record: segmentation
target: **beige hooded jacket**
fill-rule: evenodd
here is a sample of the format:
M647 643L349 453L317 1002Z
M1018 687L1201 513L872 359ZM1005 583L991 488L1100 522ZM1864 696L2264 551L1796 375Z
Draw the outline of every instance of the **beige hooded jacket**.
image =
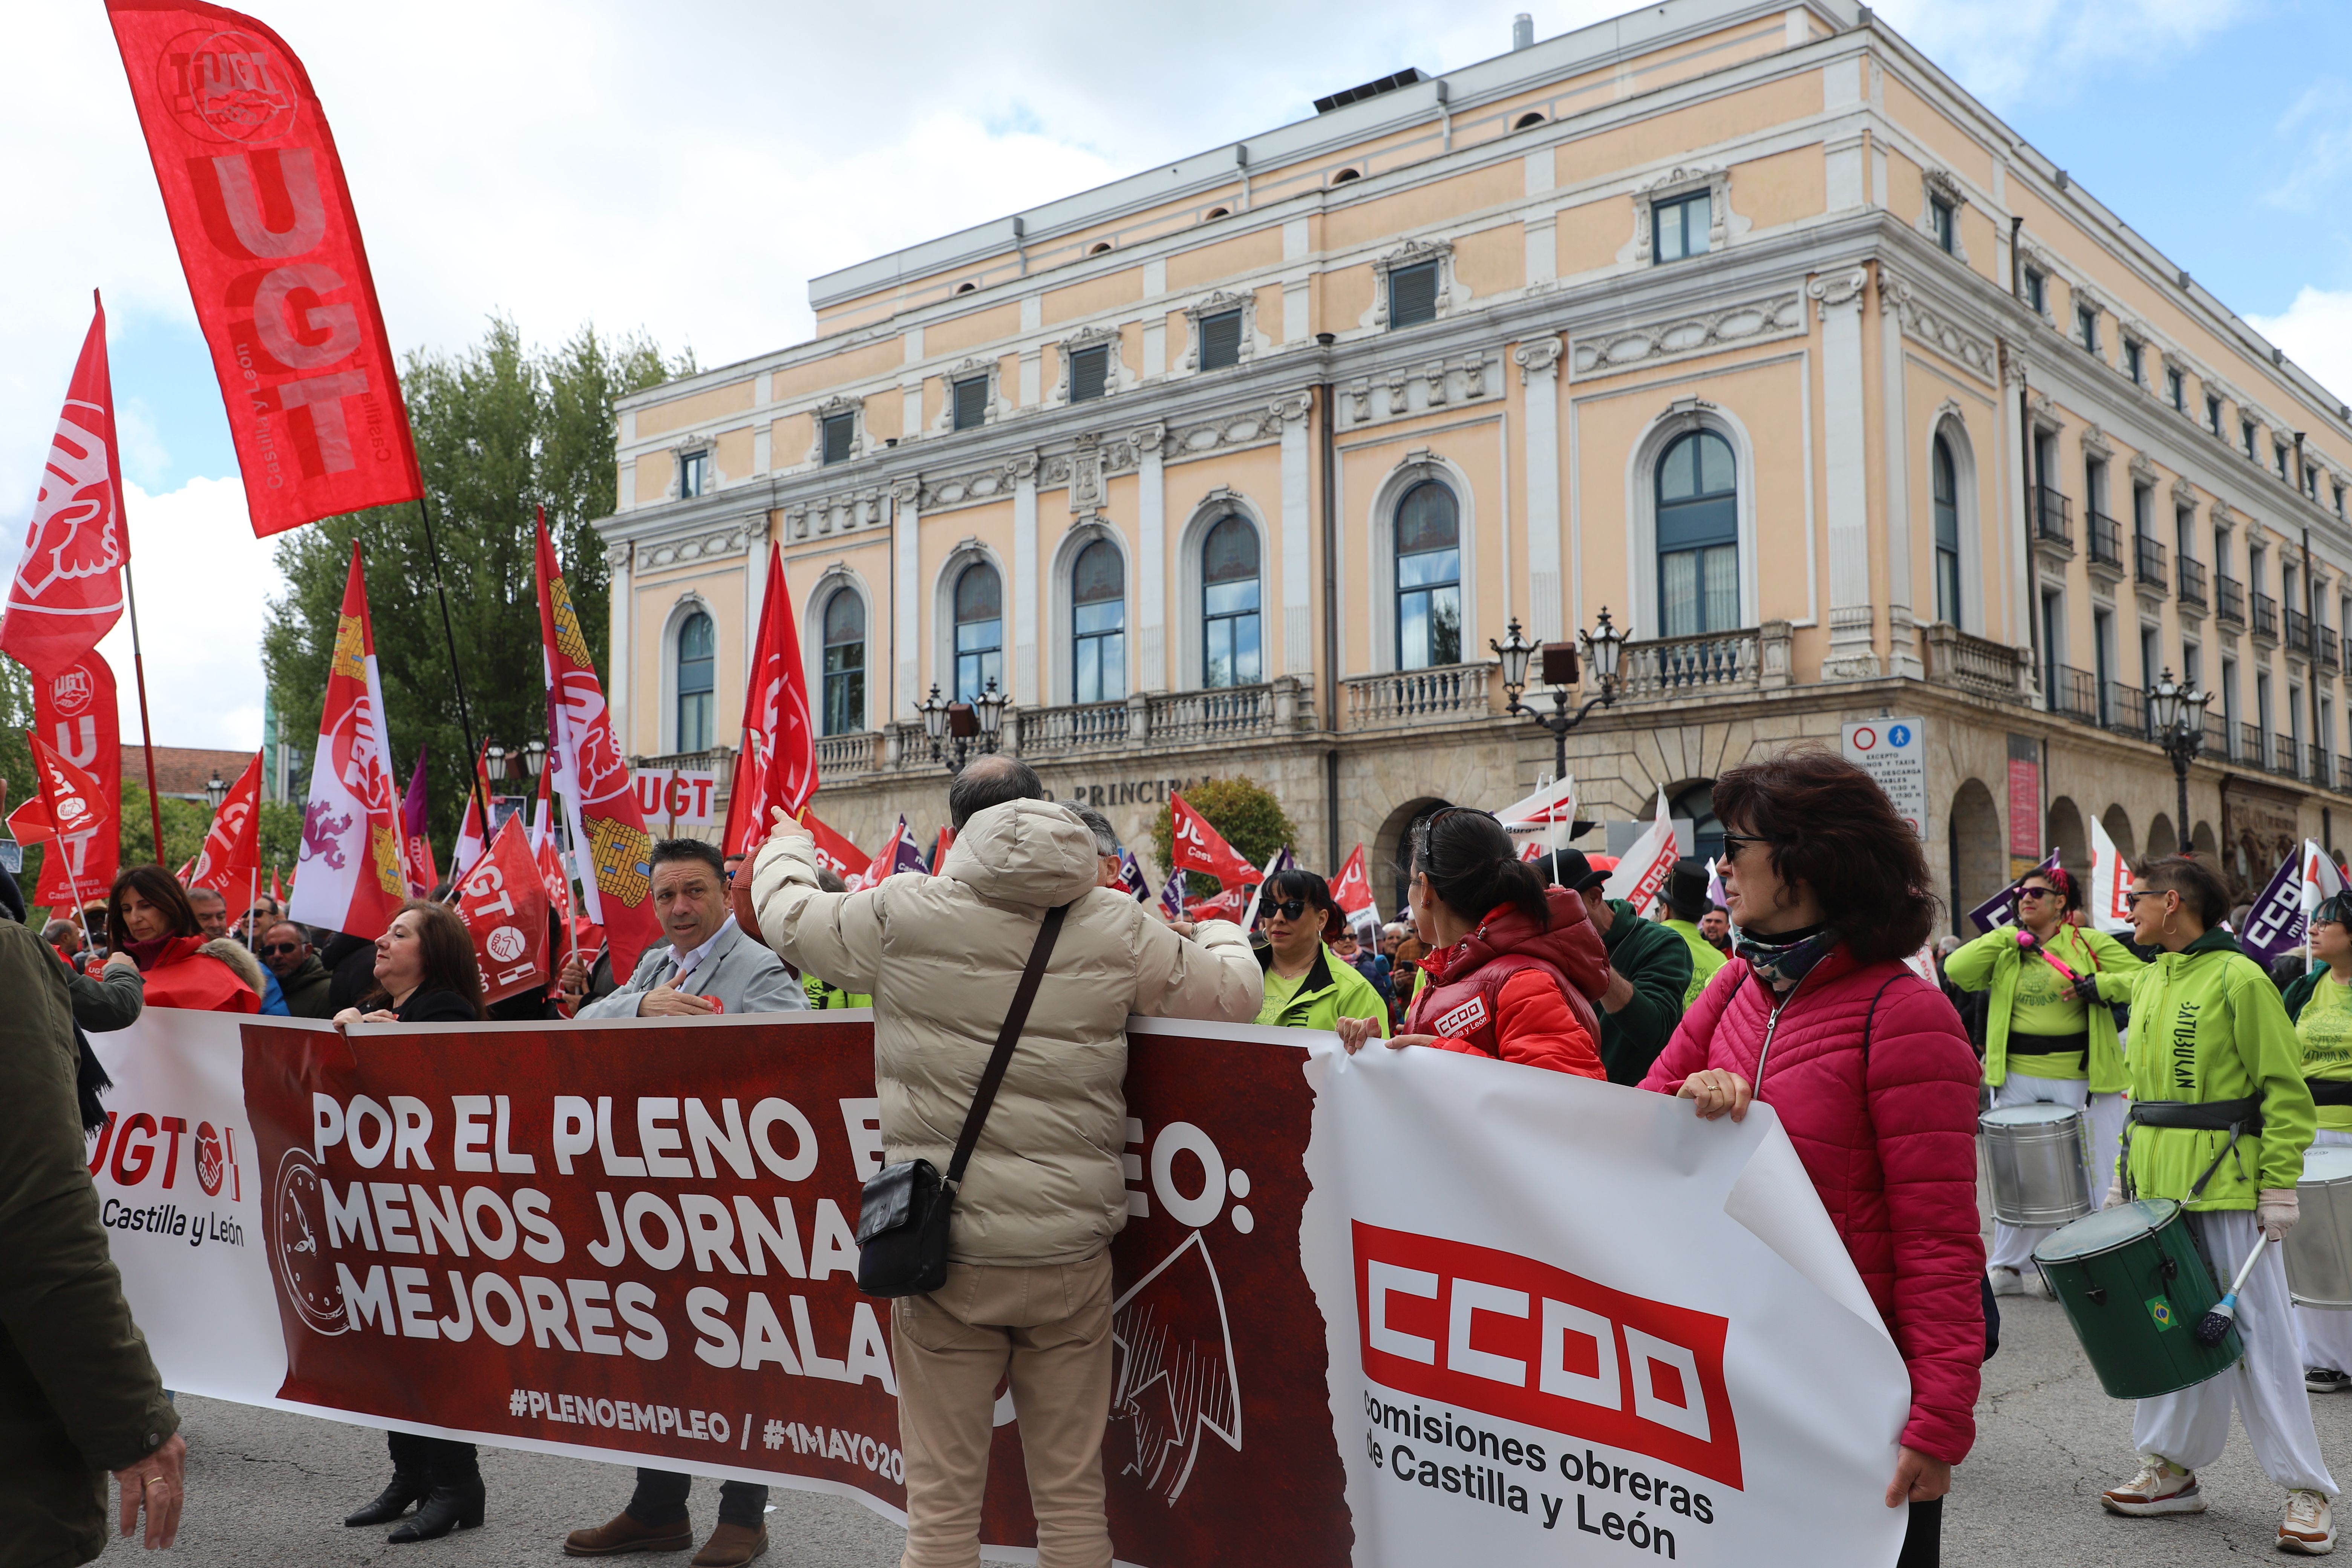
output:
M944 1173L1046 909L1068 902L1072 907L955 1205L950 1255L958 1262L1009 1267L1068 1263L1092 1257L1123 1226L1129 1210L1123 1167L1128 1015L1139 1014L1248 1023L1263 1003L1263 975L1239 927L1213 921L1186 941L1124 892L1096 888L1098 859L1090 830L1064 805L1022 799L975 813L950 849L941 876L898 875L873 889L837 895L819 891L813 844L801 837L764 846L755 862L752 897L764 939L786 961L847 990L873 994L881 1126L888 1162L925 1157Z

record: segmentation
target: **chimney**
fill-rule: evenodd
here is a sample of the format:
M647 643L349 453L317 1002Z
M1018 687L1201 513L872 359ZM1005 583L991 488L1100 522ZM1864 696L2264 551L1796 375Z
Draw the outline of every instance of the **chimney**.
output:
M1514 16L1512 34L1512 48L1514 52L1530 47L1535 41L1532 14L1519 13Z

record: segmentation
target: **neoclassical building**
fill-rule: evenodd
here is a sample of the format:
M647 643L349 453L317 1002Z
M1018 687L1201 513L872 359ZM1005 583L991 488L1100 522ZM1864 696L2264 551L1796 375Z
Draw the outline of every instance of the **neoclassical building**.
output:
M1608 617L1627 637L1617 695L1569 738L1588 816L1644 816L1661 786L1706 837L1712 780L1749 755L1881 714L1925 723L1930 858L1956 909L1977 901L2047 844L2083 866L2093 816L2131 855L2180 839L2172 767L2148 736L2145 696L2166 668L2211 694L2186 828L2254 879L2300 834L2331 840L2352 788L2337 718L2352 598L2352 424L2346 407L1916 50L1849 0L1672 0L1436 77L1412 70L1319 100L1317 116L812 280L813 340L630 396L619 405L619 510L611 519L613 702L632 753L678 764L732 746L768 541L781 541L822 742L821 814L870 847L903 812L924 832L943 818L946 781L918 710L928 696L1006 699L999 745L1034 763L1060 795L1098 803L1149 858L1146 823L1173 784L1241 772L1279 793L1318 867L1361 841L1390 864L1409 822L1439 801L1500 807L1550 773L1552 738L1507 708L1489 639L1564 640Z

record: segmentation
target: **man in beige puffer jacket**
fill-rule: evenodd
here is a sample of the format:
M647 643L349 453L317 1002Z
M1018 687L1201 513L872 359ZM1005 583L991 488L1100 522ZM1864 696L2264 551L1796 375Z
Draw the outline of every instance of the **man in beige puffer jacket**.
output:
M955 841L938 877L904 874L856 893L820 892L814 841L796 824L781 820L755 862L751 896L763 938L788 963L875 1000L877 1073L886 1160L927 1159L944 1172L1047 908L1071 908L953 1209L948 1283L940 1292L895 1301L892 1323L909 1519L903 1568L975 1568L995 1386L1009 1376L1038 1526L1040 1568L1108 1568L1111 1561L1100 1460L1112 1379L1110 1239L1127 1220L1124 1021L1130 1013L1248 1023L1262 1005L1263 976L1238 926L1213 921L1185 939L1121 890L1099 889L1094 837L1072 810L1046 801L1034 772L1013 758L985 757L967 766L950 790Z

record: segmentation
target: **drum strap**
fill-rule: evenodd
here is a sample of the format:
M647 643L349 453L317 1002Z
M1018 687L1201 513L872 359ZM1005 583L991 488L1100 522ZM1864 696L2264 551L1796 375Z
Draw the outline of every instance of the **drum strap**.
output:
M2230 1138L2188 1193L2186 1201L2194 1201L2242 1136L2260 1135L2264 1126L2262 1098L2256 1095L2235 1100L2198 1102L2162 1100L2135 1100L2129 1108L2121 1151L2126 1197L2135 1196L2128 1159L2132 1127L2136 1125L2229 1132Z
M2087 1030L2065 1036L2036 1036L2011 1032L2005 1051L2011 1057L2058 1054L2073 1052L2087 1052L2089 1046Z
M2352 1106L2352 1080L2315 1079L2305 1081L2316 1106Z

